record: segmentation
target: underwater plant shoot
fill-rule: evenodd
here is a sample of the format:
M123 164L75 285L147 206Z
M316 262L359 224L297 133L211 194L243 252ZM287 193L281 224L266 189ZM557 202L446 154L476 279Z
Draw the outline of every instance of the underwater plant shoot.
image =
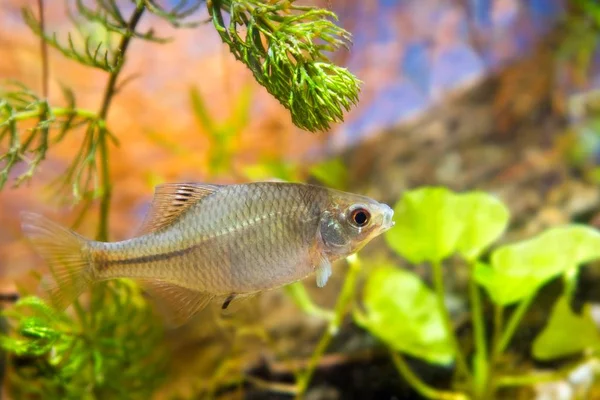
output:
M0 8L0 362L0 400L39 399L392 400L600 400L600 137L599 66L600 5L591 0L358 1L342 0L35 0L5 0Z

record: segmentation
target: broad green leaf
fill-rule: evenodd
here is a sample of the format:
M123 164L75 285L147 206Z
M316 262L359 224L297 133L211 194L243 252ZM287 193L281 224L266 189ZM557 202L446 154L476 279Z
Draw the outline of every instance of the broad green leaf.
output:
M600 232L589 227L576 225L570 225L562 227L553 228L531 239L517 243L500 247L492 254L490 266L479 262L476 268L475 278L488 292L494 302L501 305L509 305L524 299L538 291L540 287L552 279L583 263L591 261L600 257Z
M458 251L466 260L473 260L503 233L508 223L509 213L503 203L491 195L480 192L473 192L462 194L456 194L444 188L422 188L406 193L395 206L396 226L385 234L390 246L405 258L414 263L426 261L438 262Z
M432 188L428 187L407 192L394 207L396 226L384 234L390 247L412 263L420 263L425 261L438 262L451 255L455 252L458 239L463 227L462 221L456 210L457 195L445 188Z
M509 218L509 212L505 205L499 200L491 195L481 192L473 192L459 195L456 204L456 212L460 217L463 227L462 232L458 240L457 246L457 250L466 260L473 260L477 258L483 250L489 246L503 234L507 226Z
M354 318L356 323L368 330L394 350L403 352L435 364L449 365L454 359L454 352L444 327L442 316L438 309L434 293L413 273L392 267L381 267L373 272L366 284L363 301L365 312L355 311Z
M534 341L532 351L535 358L544 361L572 355L579 353L587 349L600 347L600 333L591 315L590 305L586 304L583 308L581 315L576 314L570 309L568 298L564 295L555 304L547 324L543 330Z
M505 306L515 303L527 297L535 292L539 286L538 282L533 279L531 275L527 274L522 274L499 273L491 265L481 262L477 262L475 269L475 279L481 286L485 287L490 297L494 303Z

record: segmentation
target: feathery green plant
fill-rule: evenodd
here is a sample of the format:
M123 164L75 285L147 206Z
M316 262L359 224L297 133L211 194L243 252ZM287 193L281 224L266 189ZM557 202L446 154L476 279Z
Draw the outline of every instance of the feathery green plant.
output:
M14 307L3 313L15 327L16 335L0 336L0 347L13 354L14 373L10 375L11 388L15 398L65 399L110 398L146 399L162 382L166 367L164 350L161 344L162 332L159 319L153 316L152 309L142 296L138 286L125 280L108 283L94 291L91 299L92 307L96 312L85 312L81 306L76 306L76 316L72 317L50 307L37 297L25 297L19 300Z
M332 52L349 44L350 34L327 18L336 18L332 12L314 7L295 5L293 0L279 0L268 2L257 0L240 1L226 0L210 0L209 7L213 22L223 41L228 44L233 54L251 70L256 80L291 111L293 123L306 130L328 129L331 123L343 120L343 109L347 110L358 101L359 81L347 70L331 63L324 52ZM230 22L226 22L221 10L229 12ZM246 29L245 35L239 34L242 27Z

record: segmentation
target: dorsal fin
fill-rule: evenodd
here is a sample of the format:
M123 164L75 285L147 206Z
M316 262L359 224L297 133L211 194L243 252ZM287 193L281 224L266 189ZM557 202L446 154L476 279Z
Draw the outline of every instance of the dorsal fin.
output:
M154 197L149 211L143 223L138 232L138 235L146 234L157 231L171 224L190 207L216 191L222 186L196 183L169 183L160 185L156 187Z

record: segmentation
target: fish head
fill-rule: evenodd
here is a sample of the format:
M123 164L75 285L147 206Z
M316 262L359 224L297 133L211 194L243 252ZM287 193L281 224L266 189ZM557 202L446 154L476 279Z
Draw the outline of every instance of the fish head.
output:
M394 225L393 217L394 211L387 205L365 196L341 192L332 191L329 197L328 203L321 214L319 229L319 236L325 254L330 259L337 259L351 254L359 250L372 239L388 230Z

